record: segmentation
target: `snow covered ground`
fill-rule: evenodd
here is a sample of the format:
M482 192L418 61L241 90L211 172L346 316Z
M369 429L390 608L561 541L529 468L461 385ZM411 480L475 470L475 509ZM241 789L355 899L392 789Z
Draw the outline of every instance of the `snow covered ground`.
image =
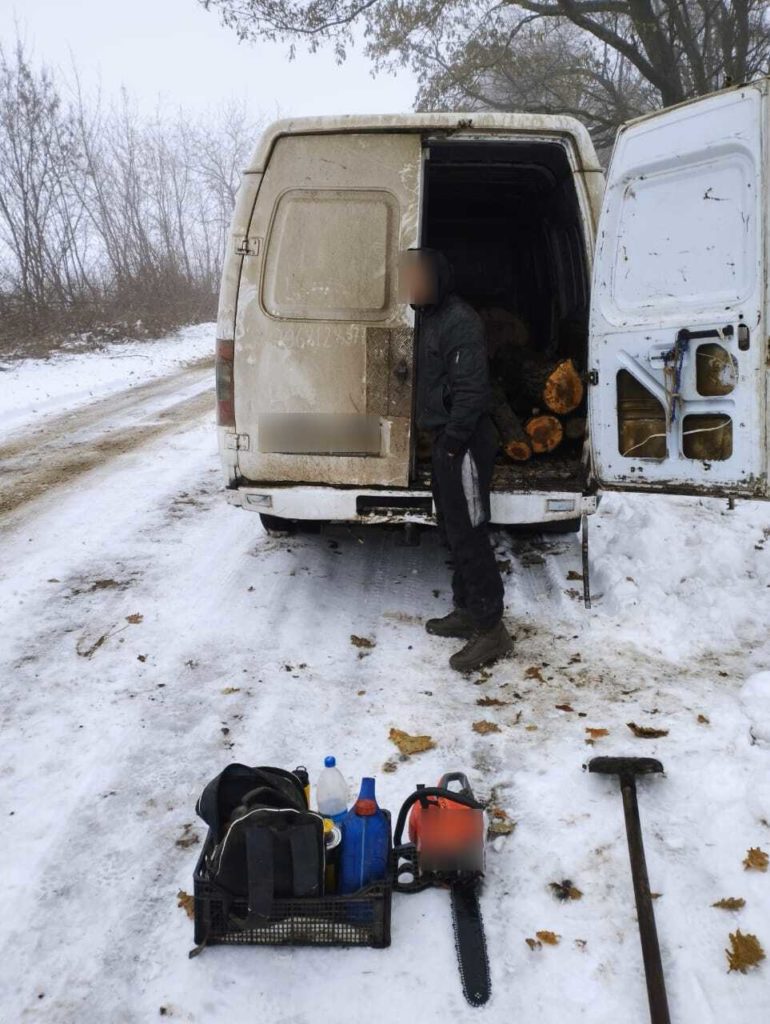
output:
M63 413L80 409L71 435L43 438L61 471L0 518L3 550L0 575L2 877L4 904L0 918L0 1021L132 1024L164 1017L193 1024L299 1024L396 1020L614 1024L648 1019L618 786L580 768L594 754L631 753L660 757L667 774L640 783L640 803L673 1019L681 1024L764 1024L770 1014L770 962L744 975L727 972L728 933L740 928L770 947L770 874L743 868L750 847L770 850L770 676L770 573L770 505L642 496L606 496L592 524L593 611L580 602L578 538L496 538L507 581L507 619L518 640L514 658L474 681L457 676L445 664L456 644L426 636L422 621L448 605L446 555L429 532L417 548L401 546L398 534L371 528L276 540L265 537L257 517L224 504L206 381L182 368L205 353L214 328L181 333L173 361L153 369L180 383L180 393L150 391L132 408L120 404L127 376L109 354L62 361L69 383L34 365L13 369L17 403L3 393L0 446L12 451L19 474L27 404L61 424ZM446 770L465 769L478 794L506 810L517 827L490 845L483 905L493 977L493 998L484 1011L466 1006L457 979L447 893L394 896L392 946L386 950L213 948L188 961L193 925L177 902L178 890L192 891L191 875L204 833L193 806L205 782L230 761L318 767L331 752L351 783L375 773L381 803L394 811L418 782L432 783ZM433 736L436 748L402 762L388 736L391 727ZM557 902L548 884L568 879L583 893L579 900ZM532 951L525 940L545 929L561 938ZM628 723L668 731L656 740L634 737ZM728 895L747 900L737 913L711 907ZM351 644L351 633L375 643L367 652ZM500 731L474 732L479 721L493 722ZM112 391L117 399L114 417L103 399ZM79 459L83 446L102 458Z

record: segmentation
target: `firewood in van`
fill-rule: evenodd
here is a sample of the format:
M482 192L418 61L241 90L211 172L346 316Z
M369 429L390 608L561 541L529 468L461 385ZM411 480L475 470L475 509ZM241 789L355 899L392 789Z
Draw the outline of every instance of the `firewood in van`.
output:
M556 416L548 414L541 414L530 417L524 425L524 429L530 440L533 452L537 454L549 453L554 450L561 444L564 434L562 423Z
M508 457L517 462L526 461L532 456L532 446L529 438L520 420L512 410L505 397L499 389L495 388L493 392L493 403L492 418L500 434L501 446Z
M498 307L483 307L478 310L479 314L484 322L490 358L495 358L500 351L506 351L512 347L516 349L527 348L531 343L531 334L528 326L522 318L511 311Z
M584 386L580 375L572 359L563 359L556 361L538 359L529 355L520 359L518 371L519 387L533 402L544 404L550 412L560 415L567 415L579 407L584 397Z

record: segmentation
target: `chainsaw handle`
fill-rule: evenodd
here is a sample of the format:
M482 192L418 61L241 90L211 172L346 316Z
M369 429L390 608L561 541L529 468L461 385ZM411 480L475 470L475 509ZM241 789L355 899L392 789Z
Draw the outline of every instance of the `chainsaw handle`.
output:
M459 791L452 791L473 796L472 789L466 775L462 772L449 772L442 776L438 784L438 788L449 789L451 782L458 782L461 787Z
M417 790L406 799L399 812L394 833L394 846L398 849L402 844L402 835L408 812L415 803L429 797L442 798L475 810L483 810L484 805L477 801L468 788L470 794L455 792L441 786L435 787L424 787ZM443 780L452 776L443 776Z

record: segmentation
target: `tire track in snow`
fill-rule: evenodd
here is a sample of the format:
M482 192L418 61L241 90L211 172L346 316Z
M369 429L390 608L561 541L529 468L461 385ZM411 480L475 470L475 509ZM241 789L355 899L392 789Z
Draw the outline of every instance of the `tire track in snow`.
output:
M114 457L137 448L204 415L213 405L211 359L198 361L183 371L99 400L83 408L44 420L38 428L10 438L0 448L0 516L13 512L54 488L65 484Z

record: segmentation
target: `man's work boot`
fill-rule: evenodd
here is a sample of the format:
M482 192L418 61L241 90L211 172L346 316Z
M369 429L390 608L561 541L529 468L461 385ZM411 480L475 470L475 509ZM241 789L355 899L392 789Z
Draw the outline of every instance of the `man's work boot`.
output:
M450 667L461 673L470 673L494 662L510 654L513 648L513 641L502 620L489 630L474 630L465 646L449 658Z
M474 631L473 623L468 613L464 609L454 608L450 613L442 617L429 619L424 626L429 634L450 638L469 639Z

